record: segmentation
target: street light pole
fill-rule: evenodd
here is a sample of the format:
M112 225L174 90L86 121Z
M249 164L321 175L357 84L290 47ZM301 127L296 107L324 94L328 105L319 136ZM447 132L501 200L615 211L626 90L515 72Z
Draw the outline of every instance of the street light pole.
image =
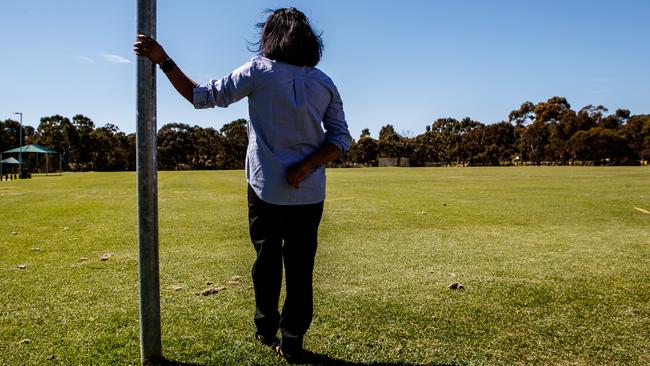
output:
M19 179L23 178L22 177L22 131L23 113L21 112L15 112L14 114L20 115L20 119L19 138Z

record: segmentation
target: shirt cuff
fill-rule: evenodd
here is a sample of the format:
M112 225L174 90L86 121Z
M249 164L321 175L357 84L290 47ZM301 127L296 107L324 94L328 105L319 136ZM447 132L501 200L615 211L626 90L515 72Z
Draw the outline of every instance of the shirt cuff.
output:
M325 141L333 145L339 149L341 153L345 153L347 150L344 145L344 144L337 140L333 139L326 139Z
M204 86L198 86L193 89L193 104L195 109L205 109L209 107L208 103L209 93L208 87Z

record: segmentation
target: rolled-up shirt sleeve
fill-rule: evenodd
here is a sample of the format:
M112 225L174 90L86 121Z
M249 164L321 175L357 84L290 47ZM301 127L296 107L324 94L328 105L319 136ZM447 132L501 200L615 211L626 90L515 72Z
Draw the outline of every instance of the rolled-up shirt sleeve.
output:
M332 99L326 110L323 120L323 124L325 131L324 136L325 142L328 142L338 147L342 152L346 152L350 147L352 140L345 117L342 100L338 91L335 87L332 95Z
M214 108L216 106L224 108L251 94L254 89L254 81L253 77L254 69L254 60L251 60L238 68L229 74L220 79L212 79L206 84L200 85L193 89L193 104L196 109Z

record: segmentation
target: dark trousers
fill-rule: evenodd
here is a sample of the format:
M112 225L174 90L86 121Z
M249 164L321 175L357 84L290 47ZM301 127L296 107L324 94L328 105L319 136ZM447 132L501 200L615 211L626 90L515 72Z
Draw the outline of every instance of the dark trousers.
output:
M249 225L251 239L257 254L252 270L252 274L256 304L255 322L259 333L268 337L274 337L280 327L284 343L292 342L300 346L304 335L309 327L313 317L312 276L317 245L317 233L323 210L323 202L304 205L274 205L261 200L249 185L248 190ZM286 296L281 316L278 310L278 305L282 281L283 262L286 279Z

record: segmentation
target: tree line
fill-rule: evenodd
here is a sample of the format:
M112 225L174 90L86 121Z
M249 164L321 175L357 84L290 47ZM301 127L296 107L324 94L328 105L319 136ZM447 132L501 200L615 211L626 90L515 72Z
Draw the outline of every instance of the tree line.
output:
M73 171L115 171L136 170L136 135L124 133L111 123L97 128L91 119L79 113L70 119L60 115L42 117L36 130L30 126L23 126L23 144L39 144L55 150L61 155L64 170ZM157 132L158 169L169 170L194 169L243 169L248 141L246 119L238 119L225 125L219 130L180 123L171 123L163 125ZM20 124L16 121L9 119L0 123L0 152L19 146L19 132ZM31 154L23 157L27 166L36 166L36 157ZM42 157L39 166L44 165Z
M381 158L408 158L410 166L493 166L519 164L588 165L638 165L650 159L650 115L632 115L628 109L618 109L611 114L603 105L589 105L574 111L564 97L554 97L536 104L526 101L517 109L509 113L507 120L486 124L470 119L439 118L425 128L425 132L413 137L401 136L391 124L383 125L376 140L367 128L363 130L360 137L353 142L349 151L341 155L333 165L342 166L377 166ZM77 171L114 171L135 169L135 134L126 134L110 123L98 128L90 118L80 114L70 118L58 115L41 118L38 127L23 126L24 144L38 144L54 149L61 154L64 170ZM180 123L169 123L162 126L157 133L159 169L168 170L193 169L240 169L244 167L248 139L246 120L238 119L227 124L218 130ZM18 146L19 122L10 119L0 122L0 152ZM35 166L35 156L27 156L26 166Z
M371 138L369 129L363 130L358 140L353 143L349 151L339 158L338 164L376 165L379 158L408 158L411 166L494 166L518 164L551 165L638 165L650 159L650 115L631 115L629 110L619 108L612 114L603 106L588 105L577 111L573 110L565 97L554 97L536 104L526 101L517 109L510 112L507 120L496 123L486 124L470 119L439 118L425 128L425 132L414 137L401 136L390 123L381 128L378 139Z

